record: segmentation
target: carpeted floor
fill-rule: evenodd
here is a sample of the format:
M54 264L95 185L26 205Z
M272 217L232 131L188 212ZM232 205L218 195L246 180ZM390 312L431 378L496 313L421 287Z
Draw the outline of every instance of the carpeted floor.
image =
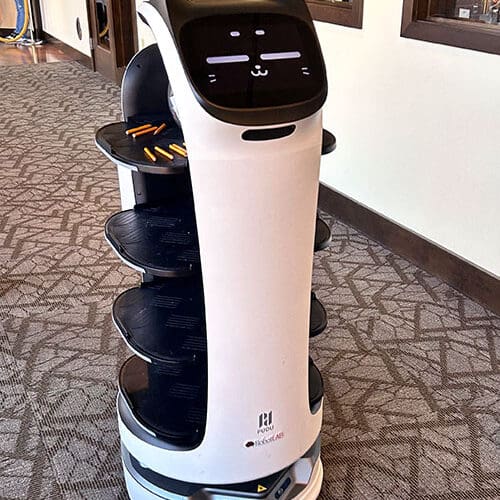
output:
M110 312L114 296L138 282L138 274L122 265L103 241L103 225L108 216L120 208L115 168L93 147L94 128L119 118L119 89L74 62L0 69L0 178L1 182L0 257L2 264L0 290L0 499L126 499L121 473L115 405L117 371L129 353L111 323ZM312 353L323 373L326 385L325 420L323 434L325 477L322 499L465 499L500 498L500 373L500 318L347 226L335 222L332 248L317 255L313 286L329 311L329 331L312 342Z

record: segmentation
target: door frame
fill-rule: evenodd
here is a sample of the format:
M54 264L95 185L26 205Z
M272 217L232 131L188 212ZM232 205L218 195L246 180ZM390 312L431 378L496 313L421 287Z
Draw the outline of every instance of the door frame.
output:
M99 44L98 27L96 8L96 0L86 0L88 13L91 42L91 50L94 70L117 83L121 83L124 71L128 63L138 49L138 41L136 15L135 0L107 0L108 8L109 30L109 49Z

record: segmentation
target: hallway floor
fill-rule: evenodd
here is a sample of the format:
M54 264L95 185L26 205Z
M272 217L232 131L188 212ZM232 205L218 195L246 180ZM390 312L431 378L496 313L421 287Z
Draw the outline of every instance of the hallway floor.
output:
M117 294L137 284L138 274L122 265L102 238L105 220L120 208L116 168L95 149L94 134L96 128L119 118L119 88L75 62L4 67L0 81L0 177L1 181L0 256L0 499L107 500L126 498L121 469L115 407L118 368L130 354L111 322L111 306ZM312 352L325 380L325 414L322 438L325 481L321 499L469 500L500 498L500 318L348 226L327 217L334 229L333 244L315 257L314 287L329 313L329 329L312 342Z
M58 41L53 40L48 43L38 46L18 46L15 44L0 43L0 66L9 66L48 63L70 61L78 60L82 57L77 51Z

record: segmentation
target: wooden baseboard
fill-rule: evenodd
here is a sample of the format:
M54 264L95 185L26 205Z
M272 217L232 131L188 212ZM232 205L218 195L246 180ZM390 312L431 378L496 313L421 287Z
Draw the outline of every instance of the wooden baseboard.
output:
M500 280L431 242L423 238L346 197L322 184L320 188L320 198L319 205L322 210L357 229L397 254L407 259L426 271L438 277L457 290L483 305L495 313L500 314Z

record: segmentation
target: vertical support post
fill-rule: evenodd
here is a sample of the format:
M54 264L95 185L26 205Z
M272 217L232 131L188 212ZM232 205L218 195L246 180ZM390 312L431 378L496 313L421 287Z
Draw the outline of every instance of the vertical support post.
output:
M39 0L30 0L30 13L32 28L32 38L35 43L40 43L44 41L43 30L43 24L41 14L40 4Z

